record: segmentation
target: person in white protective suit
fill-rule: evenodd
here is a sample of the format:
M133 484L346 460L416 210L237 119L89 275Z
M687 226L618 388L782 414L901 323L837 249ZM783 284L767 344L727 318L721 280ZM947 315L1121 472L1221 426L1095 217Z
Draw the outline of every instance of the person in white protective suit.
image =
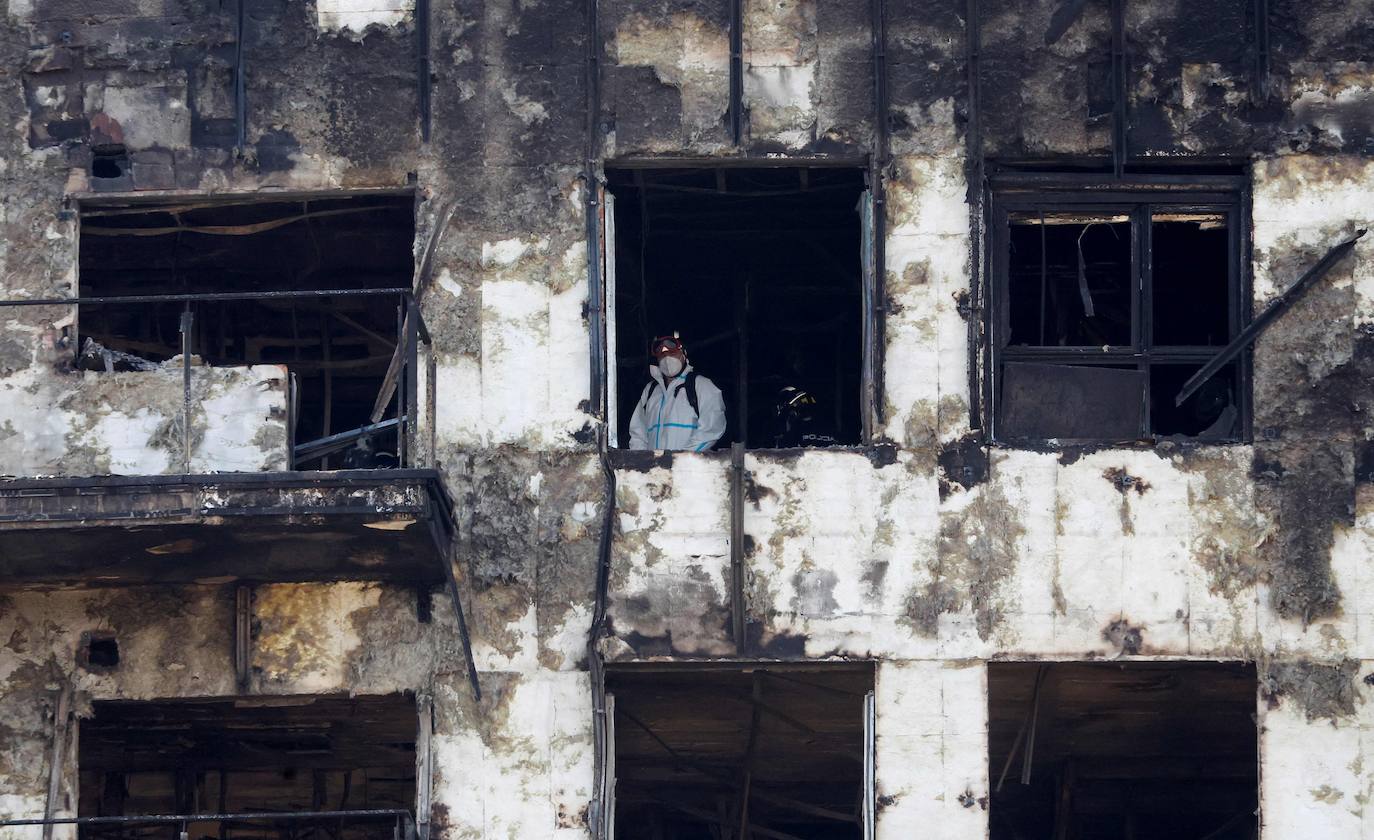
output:
M654 363L649 369L650 379L636 406L630 422L630 448L634 450L669 450L704 451L710 449L726 430L725 406L720 389L707 378L694 371L688 360L680 339L675 335L656 338L650 348Z

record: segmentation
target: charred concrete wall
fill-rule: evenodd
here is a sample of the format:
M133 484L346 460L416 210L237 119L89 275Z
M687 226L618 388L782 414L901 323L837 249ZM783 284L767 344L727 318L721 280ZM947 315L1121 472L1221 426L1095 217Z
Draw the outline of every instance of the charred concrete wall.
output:
M1000 161L1106 167L1112 147L1111 23L1107 3L983 2L973 27L964 2L887 2L888 113L877 121L869 2L744 2L744 139L730 137L730 8L726 0L601 1L596 45L601 68L597 159L868 160L879 125L887 128L884 386L877 446L858 451L752 452L745 463L746 640L730 637L729 461L720 453L648 459L617 469L608 659L878 658L879 836L984 837L986 660L1001 658L1193 657L1260 660L1268 675L1261 709L1265 837L1358 836L1370 820L1364 673L1371 667L1368 557L1373 544L1366 361L1374 315L1374 258L1364 244L1255 346L1255 442L1036 452L988 445L971 418L969 325L987 277L973 275L982 231L970 222L968 149ZM64 0L0 0L0 164L0 283L5 297L63 296L75 292L77 230L69 199L147 191L199 196L414 186L419 196L417 252L438 235L423 312L436 342L436 459L458 504L461 577L485 699L471 702L452 618L436 598L434 624L416 624L406 591L366 584L292 585L258 590L251 691L259 693L422 691L436 701L433 824L443 837L586 837L593 745L585 641L593 611L597 536L605 509L590 395L585 153L588 45L584 4L570 0L433 3L430 33L430 142L422 142L413 3L250 0L240 41L233 4L131 0L92 10ZM1371 34L1368 3L1271 3L1266 73L1250 2L1127 2L1127 153L1132 164L1226 164L1252 179L1254 308L1262 307L1346 232L1370 224ZM213 587L15 594L0 609L1 809L16 816L42 814L53 698L65 681L83 698L232 696L230 593ZM89 393L110 380L67 370L52 349L67 307L0 309L0 375L9 386L68 403L101 444L126 411ZM110 626L126 641L128 665L112 675L81 673L73 663L81 630ZM117 144L128 150L130 169L110 184L90 177L93 150ZM54 463L61 472L154 468L146 454ZM981 71L972 111L967 39L977 30ZM245 85L241 149L233 82L240 51Z

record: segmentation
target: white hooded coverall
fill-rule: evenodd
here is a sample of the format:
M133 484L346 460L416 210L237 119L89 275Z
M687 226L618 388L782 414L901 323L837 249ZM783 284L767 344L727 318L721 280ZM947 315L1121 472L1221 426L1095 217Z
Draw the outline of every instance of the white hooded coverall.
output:
M665 387L664 376L657 366L650 366L651 382L647 384L637 404L630 423L630 448L634 450L675 450L702 451L710 448L723 434L726 428L726 418L721 390L707 378L698 374L695 379L699 413L691 407L686 389L687 376L693 368L689 365Z

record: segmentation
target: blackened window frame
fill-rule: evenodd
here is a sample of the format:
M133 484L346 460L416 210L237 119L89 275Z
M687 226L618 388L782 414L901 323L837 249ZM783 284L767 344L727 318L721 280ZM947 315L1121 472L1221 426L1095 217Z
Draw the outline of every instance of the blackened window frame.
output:
M1032 362L1102 366L1134 365L1145 374L1144 404L1139 435L1130 439L1107 437L1050 439L1059 445L1139 445L1160 440L1151 427L1150 366L1166 364L1203 364L1224 349L1225 345L1152 347L1148 341L1154 302L1151 255L1151 219L1157 212L1225 212L1228 217L1228 343L1246 327L1251 317L1250 185L1245 176L1180 174L1109 176L1094 174L1003 171L989 178L988 234L985 247L989 301L984 313L983 376L984 421L990 440L1010 446L1046 446L1047 438L1006 436L999 430L1000 394L1005 362ZM1131 219L1131 276L1134 289L1131 318L1132 344L1129 348L1010 346L1010 214L1023 212L1103 214L1124 210ZM1203 444L1230 445L1252 442L1252 362L1249 348L1236 360L1236 405L1238 416L1233 432L1223 437L1191 439Z

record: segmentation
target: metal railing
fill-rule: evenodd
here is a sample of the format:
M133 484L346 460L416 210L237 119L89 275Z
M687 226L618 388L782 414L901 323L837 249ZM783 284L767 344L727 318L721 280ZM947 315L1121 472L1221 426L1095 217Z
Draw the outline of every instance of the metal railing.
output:
M284 837L299 837L298 826L316 824L341 829L347 823L368 823L384 827L390 822L393 840L426 840L409 811L402 809L355 810L146 815L84 817L62 817L0 820L0 829L30 826L43 828L46 837L54 826L74 825L80 828L113 827L121 830L127 827L164 825L174 827L176 840L191 840L189 826L200 823L219 823L222 829L218 836L222 838L231 837L230 824L253 826L259 833L267 829L277 830Z
M172 303L182 304L179 326L183 400L180 414L184 473L191 473L193 414L192 363L196 323L194 306L219 303L308 300L355 297L396 298L395 347L368 422L360 427L303 442L296 442L297 397L293 376L287 386L288 468L293 470L370 439L396 434L396 468L433 466L435 399L435 366L431 338L410 288L377 288L250 292L225 292L17 299L0 300L0 309L19 307L52 307L155 306ZM422 416L419 392L420 372L420 346L427 348L425 402ZM426 453L421 451L418 431L426 420L430 434ZM244 359L237 364L270 364ZM282 365L291 371L291 361L269 363Z

